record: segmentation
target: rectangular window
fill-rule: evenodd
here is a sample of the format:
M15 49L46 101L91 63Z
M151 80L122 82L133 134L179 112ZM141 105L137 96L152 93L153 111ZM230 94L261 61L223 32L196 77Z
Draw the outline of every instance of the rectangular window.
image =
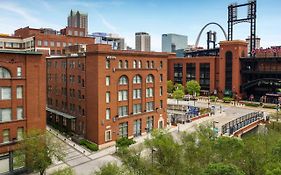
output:
M42 46L42 41L40 40L38 40L37 43L38 46Z
M66 42L63 42L63 47L66 47Z
M0 93L1 91L0 95L0 99L3 100L10 100L11 98L11 88L9 87L0 87Z
M141 97L141 89L134 89L133 92L133 99L140 99Z
M23 108L21 107L17 107L17 120L22 120L23 118Z
M154 110L154 102L147 102L146 105L146 112L149 112Z
M148 117L146 123L146 130L147 132L151 132L153 128L153 117Z
M106 60L106 69L109 69L110 67L110 60Z
M63 126L66 126L67 125L67 121L65 117L63 117Z
M23 86L17 86L17 99L22 99L23 97Z
M153 97L153 89L151 88L147 88L146 91L146 97Z
M50 46L53 47L55 46L54 41L50 41Z
M120 106L118 109L118 113L119 117L126 116L128 116L128 106Z
M10 141L10 130L8 129L4 129L3 132L3 143L6 143Z
M160 82L164 81L163 80L163 74L160 74Z
M110 108L107 108L106 111L106 120L110 120Z
M48 46L48 41L44 41L44 46Z
M11 119L11 109L9 108L3 108L1 109L0 110L0 122L4 122L11 121L12 117Z
M105 130L105 142L111 141L112 139L111 130L107 130L106 132Z
M74 31L74 36L78 36L78 31Z
M60 42L56 42L57 47L61 47L61 43Z
M124 122L124 123L119 124L119 136L122 137L128 137L128 122Z
M106 103L110 103L110 92L106 92Z
M17 129L17 140L22 140L23 139L24 129L25 128L21 127Z
M137 114L142 112L142 105L140 104L134 104L133 107L133 114Z
M118 101L124 101L128 100L128 91L126 90L121 90L123 91L118 91Z
M163 108L163 100L160 100L160 108Z
M141 119L137 120L135 120L134 123L134 132L133 130L134 133L135 138L136 137L141 135Z
M20 77L22 76L22 68L21 67L17 67L17 76Z
M110 84L110 76L106 76L106 86L109 86Z
M160 96L164 95L163 94L163 88L164 87L160 86L160 89L159 93L160 91Z

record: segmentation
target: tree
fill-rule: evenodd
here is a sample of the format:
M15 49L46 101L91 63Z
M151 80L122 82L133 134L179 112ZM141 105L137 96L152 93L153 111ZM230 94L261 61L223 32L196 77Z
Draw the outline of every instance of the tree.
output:
M199 95L201 87L200 86L198 82L194 80L192 80L186 83L186 88L187 92L191 95L196 95L194 94Z
M35 130L31 131L29 131L24 137L24 139L20 142L18 146L19 146L18 150L16 154L21 155L25 155L21 161L25 162L26 166L28 170L38 172L42 175L44 174L48 166L52 164L52 159L63 160L65 154L63 150L65 150L63 145L62 142L49 133Z
M202 174L203 175L244 175L246 174L237 167L237 166L229 164L217 163L215 164L210 164L207 168Z
M175 84L174 89L177 90L182 90L184 93L184 86L181 84Z
M117 164L113 163L115 164L111 163L109 163L105 165L100 168L100 170L95 172L94 174L97 175L123 175L128 174L121 168L123 167L119 167Z
M184 95L185 95L183 91L184 90L178 89L174 91L173 94L173 99L174 97L177 101L178 104L178 100L183 99Z
M174 87L174 83L170 80L168 80L167 83L167 92L169 93L173 93Z
M59 170L51 174L54 175L74 175L75 174L71 168L64 168L66 169Z

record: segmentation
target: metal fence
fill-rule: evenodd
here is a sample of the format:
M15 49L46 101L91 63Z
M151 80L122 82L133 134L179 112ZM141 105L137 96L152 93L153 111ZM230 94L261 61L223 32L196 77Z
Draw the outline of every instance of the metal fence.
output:
M227 134L231 135L238 130L250 124L263 118L264 114L263 112L254 112L247 114L231 121L222 126L222 134Z

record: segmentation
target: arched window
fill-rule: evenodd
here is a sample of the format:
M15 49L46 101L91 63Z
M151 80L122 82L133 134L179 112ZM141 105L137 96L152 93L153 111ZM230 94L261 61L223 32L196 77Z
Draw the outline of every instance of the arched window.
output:
M135 75L137 76L134 76L133 80L133 84L140 84L141 82L141 76L139 75Z
M137 68L137 61L135 59L133 62L133 68Z
M126 59L124 63L124 68L127 69L128 67L128 61Z
M118 64L118 68L121 69L122 67L122 60L119 60Z
M106 69L109 69L110 67L110 60L106 60Z
M142 67L142 63L139 59L138 64L138 68L141 68Z
M151 61L151 65L150 68L153 69L154 67L154 61Z
M154 78L152 74L149 74L146 79L146 83L153 83L154 82Z
M120 77L119 81L119 85L127 85L128 83L128 78L124 75Z
M0 68L0 78L11 78L11 75L9 70L5 68L1 67Z

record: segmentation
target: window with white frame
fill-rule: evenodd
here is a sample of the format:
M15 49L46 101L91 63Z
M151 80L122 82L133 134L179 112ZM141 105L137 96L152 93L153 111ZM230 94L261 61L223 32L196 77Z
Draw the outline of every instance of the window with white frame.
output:
M153 129L153 121L154 123L153 119L153 115L152 117L148 117L146 123L146 130L147 132L151 132Z
M133 68L137 68L137 61L135 59L133 62Z
M146 83L153 83L154 82L154 78L152 74L149 74L146 79Z
M17 67L17 76L20 77L22 76L22 68L21 67Z
M121 90L119 91L118 92L118 101L124 101L128 100L128 91L126 90Z
M155 68L154 67L154 61L151 61L150 66L151 69Z
M23 97L23 86L17 86L17 99L22 99Z
M44 43L44 46L48 46L48 41L44 41L43 45Z
M106 130L105 133L105 142L111 141L112 139L112 137L111 130Z
M154 102L153 101L151 102L147 102L146 105L146 112L149 112L154 110Z
M148 70L149 67L149 63L151 62L147 61L146 62L146 67Z
M133 92L133 99L140 99L141 97L141 89L134 89Z
M118 68L121 69L122 67L122 63L123 65L122 60L119 60L118 64Z
M142 112L142 105L140 104L134 104L133 107L133 114L138 114Z
M12 120L11 115L11 108L4 108L0 109L0 122L4 122L11 121Z
M21 107L17 107L17 120L22 120L23 118L23 108Z
M110 76L106 76L106 86L109 86L110 84Z
M106 60L106 69L109 69L110 67L110 60Z
M142 63L140 59L138 62L138 68L142 68Z
M54 41L50 41L50 46L52 47L56 46L55 45Z
M134 76L133 80L133 84L140 84L141 82L141 76L139 75L135 75L137 76Z
M110 114L111 116L110 112L110 108L107 108L106 111L106 120L110 120Z
M5 68L1 67L0 68L0 78L11 78L11 76L10 71Z
M110 103L110 92L106 92L106 103Z
M121 76L119 80L119 85L127 85L128 84L128 80L126 76Z
M0 99L3 100L10 100L11 98L11 87L0 87Z
M56 42L57 47L61 47L61 42Z
M24 128L22 127L18 128L17 129L17 140L23 140Z
M120 123L119 126L119 137L128 137L128 122L123 122L125 123Z
M128 116L128 106L121 106L119 107L118 108L118 113L119 117L126 116Z
M128 61L126 59L124 62L124 68L127 69L128 67Z
M147 88L146 91L146 97L153 97L153 88Z
M3 143L6 143L10 141L10 129L4 129L3 132Z

